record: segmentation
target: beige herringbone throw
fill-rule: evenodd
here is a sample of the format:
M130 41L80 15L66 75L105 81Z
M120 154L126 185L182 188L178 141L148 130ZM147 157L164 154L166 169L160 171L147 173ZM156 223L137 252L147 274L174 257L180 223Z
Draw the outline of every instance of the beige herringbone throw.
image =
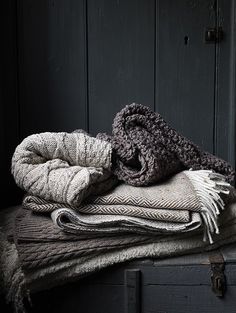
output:
M51 211L54 223L64 230L69 232L78 233L84 232L88 233L92 232L103 233L131 232L146 233L174 233L192 231L202 225L205 227L205 239L208 237L211 243L211 234L219 232L217 221L217 217L224 208L224 203L220 195L228 196L230 187L225 181L224 176L203 170L201 171L185 171L177 174L161 184L145 187L135 187L125 184L121 184L111 191L105 194L87 198L81 205L74 207L61 203L50 203L42 199L30 196L26 197L23 202L23 207L38 211Z

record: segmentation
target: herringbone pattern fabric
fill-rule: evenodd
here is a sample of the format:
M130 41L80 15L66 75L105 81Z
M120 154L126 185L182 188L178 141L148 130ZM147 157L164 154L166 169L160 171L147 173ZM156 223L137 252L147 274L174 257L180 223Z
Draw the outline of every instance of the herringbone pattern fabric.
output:
M114 188L112 191L95 196L91 196L78 206L73 206L66 203L51 202L41 198L30 195L26 195L23 201L23 206L34 211L41 212L51 212L56 209L65 207L70 208L83 213L96 214L108 214L133 216L157 220L185 222L189 221L189 211L194 211L199 212L201 207L200 203L191 183L184 173L185 172L181 172L162 183L145 187L135 187L125 184L121 184Z
M101 236L94 236L94 234L84 236L82 233L79 237L78 235L68 234L58 229L52 222L49 216L34 213L28 210L20 208L15 221L15 241L22 267L28 271L35 268L39 268L64 261L78 258L89 255L95 255L124 247L134 246L146 242L150 242L152 237L148 236L133 234L118 234L115 236L104 236L102 233Z

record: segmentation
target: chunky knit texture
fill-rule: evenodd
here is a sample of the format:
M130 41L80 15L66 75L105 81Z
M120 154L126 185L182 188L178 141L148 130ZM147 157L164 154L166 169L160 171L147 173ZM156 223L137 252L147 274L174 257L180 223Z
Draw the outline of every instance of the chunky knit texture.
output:
M211 169L226 176L227 180L231 183L234 181L235 171L227 162L207 152L203 151L189 140L179 134L165 122L161 115L150 110L149 108L142 105L133 103L134 104L128 105L117 114L113 123L113 136L110 137L104 134L99 134L98 138L110 141L113 149L113 169L118 178L134 186L142 186L157 182L184 169L192 169L196 170L203 169Z
M29 193L43 198L47 200L65 203L72 205L79 205L84 198L91 194L101 193L113 187L116 182L116 180L110 171L111 167L111 144L89 136L85 133L80 132L68 133L63 132L59 133L53 133L47 132L45 133L35 134L25 138L22 142L16 149L12 159L12 173L18 186Z

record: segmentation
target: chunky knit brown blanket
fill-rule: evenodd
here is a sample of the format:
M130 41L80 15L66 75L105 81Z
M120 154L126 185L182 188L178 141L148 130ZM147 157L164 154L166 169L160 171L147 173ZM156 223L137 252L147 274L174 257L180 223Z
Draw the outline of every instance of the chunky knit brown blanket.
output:
M196 170L203 169L211 169L226 176L229 183L234 181L235 172L229 163L207 152L203 151L196 145L186 138L182 136L165 122L161 115L152 111L148 107L134 103L122 109L116 116L113 123L113 135L110 137L104 134L99 134L97 138L110 140L113 150L113 169L118 178L134 186L142 186L157 182L184 169L192 169Z

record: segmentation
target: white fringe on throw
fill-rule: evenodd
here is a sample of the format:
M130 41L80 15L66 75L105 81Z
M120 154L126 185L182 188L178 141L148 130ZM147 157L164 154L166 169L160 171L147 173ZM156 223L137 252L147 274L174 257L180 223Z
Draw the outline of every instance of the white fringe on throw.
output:
M219 228L217 222L218 215L220 214L221 210L224 210L225 205L219 193L229 194L231 185L227 183L225 178L222 174L215 173L211 170L190 170L184 172L190 180L199 198L201 205L201 209L200 213L203 220L204 226L204 234L203 241L206 241L208 237L210 243L213 244L212 234L219 234Z

